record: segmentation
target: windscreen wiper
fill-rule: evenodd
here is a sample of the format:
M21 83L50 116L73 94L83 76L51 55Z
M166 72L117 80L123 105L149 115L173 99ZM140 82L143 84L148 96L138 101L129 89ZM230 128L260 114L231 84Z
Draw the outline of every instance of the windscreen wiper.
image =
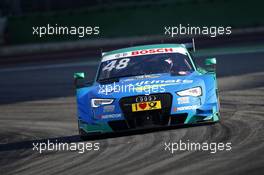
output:
M119 77L113 77L111 78L101 79L97 80L98 83L103 84L108 84L116 82L119 82Z

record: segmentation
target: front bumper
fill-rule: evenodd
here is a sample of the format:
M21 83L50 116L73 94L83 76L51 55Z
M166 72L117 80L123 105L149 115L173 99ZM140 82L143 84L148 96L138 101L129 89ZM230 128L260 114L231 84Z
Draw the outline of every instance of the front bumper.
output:
M134 101L136 96L122 98L114 105L120 107L114 111L115 115L113 114L108 114L108 116L117 116L116 113L120 113L120 117L114 118L102 119L102 110L97 109L97 111L94 111L94 118L91 122L87 122L79 118L79 128L87 133L105 133L122 131L143 129L148 128L162 127L179 125L200 123L217 122L219 119L219 114L217 106L217 103L202 103L201 97L190 97L187 101L185 100L184 105L182 100L178 100L182 97L176 97L168 93L164 93L160 94L153 94L158 98L155 100L160 100L162 103L162 109L158 110L139 112L133 113L131 110L131 105Z
M183 116L172 116L170 123L166 125L144 125L140 127L129 128L127 122L124 120L117 120L108 122L100 121L91 124L83 122L84 121L79 120L79 129L85 132L85 133L93 135L94 134L102 134L106 133L117 132L137 130L154 128L158 128L172 126L176 126L192 124L207 123L211 123L218 122L219 120L219 115L220 114L216 113L212 115L207 117L197 116L193 116L192 118L192 122L186 122L187 117Z

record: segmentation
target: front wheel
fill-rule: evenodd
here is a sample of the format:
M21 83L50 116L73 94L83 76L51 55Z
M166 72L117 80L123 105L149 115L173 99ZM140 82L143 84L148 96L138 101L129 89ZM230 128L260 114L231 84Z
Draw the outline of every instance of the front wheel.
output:
M89 137L86 132L79 128L79 135L81 140L85 140L84 141L89 139Z

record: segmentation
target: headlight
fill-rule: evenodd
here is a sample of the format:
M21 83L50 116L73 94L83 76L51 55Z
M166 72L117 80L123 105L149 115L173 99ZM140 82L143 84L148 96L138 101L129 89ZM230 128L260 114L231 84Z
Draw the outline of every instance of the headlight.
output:
M201 87L194 87L196 88L187 89L187 90L179 91L176 93L180 96L192 96L197 97L202 95L202 91Z
M108 105L113 103L114 99L91 99L91 106L95 108L96 108L102 105Z

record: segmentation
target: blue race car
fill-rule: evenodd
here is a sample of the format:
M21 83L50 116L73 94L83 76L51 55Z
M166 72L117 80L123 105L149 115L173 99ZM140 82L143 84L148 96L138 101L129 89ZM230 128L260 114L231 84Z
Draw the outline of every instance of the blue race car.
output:
M85 138L86 136L112 132L177 125L215 122L219 121L219 100L215 70L216 58L205 59L205 64L209 67L206 69L202 69L195 64L189 51L191 45L187 44L158 44L154 45L149 45L125 48L108 52L102 54L102 59L94 82L88 84L82 83L85 76L83 72L74 73L78 111L78 126L81 137Z

